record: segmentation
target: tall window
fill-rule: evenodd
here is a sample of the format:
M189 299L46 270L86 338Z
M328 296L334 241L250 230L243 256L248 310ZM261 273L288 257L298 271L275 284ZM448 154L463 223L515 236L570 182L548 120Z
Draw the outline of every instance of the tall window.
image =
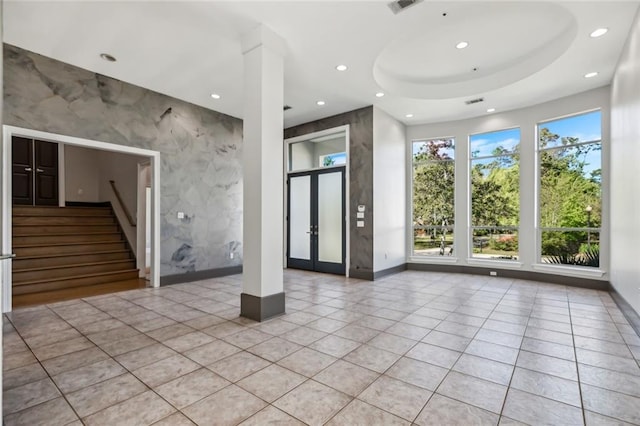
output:
M488 133L470 135L471 216L471 253L474 258L517 260L518 256L519 192L519 155L520 129L510 129Z
M434 140L418 141L414 142L412 147L413 165L413 229L414 241L413 254L421 256L449 256L453 255L454 197L455 166L454 159L454 152L455 144L453 139L436 139Z
M601 111L596 111L538 124L539 208L540 246L541 260L544 263L572 265L590 267L599 267L601 211L602 205L601 198Z

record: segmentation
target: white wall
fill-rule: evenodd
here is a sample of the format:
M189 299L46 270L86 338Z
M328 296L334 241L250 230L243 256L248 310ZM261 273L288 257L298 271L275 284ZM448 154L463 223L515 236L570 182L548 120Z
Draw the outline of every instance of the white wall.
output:
M290 170L294 171L299 170L304 170L313 168L318 166L314 165L314 161L313 148L314 150L313 142L308 141L304 141L290 145L291 152L290 150L289 160L291 164Z
M66 201L87 202L101 202L99 194L99 151L97 150L69 145L65 145L64 154L65 194Z
M65 145L65 185L66 201L89 202L103 202L110 201L126 236L134 252L137 252L136 235L136 227L130 225L124 211L118 202L108 180L114 180L124 202L135 222L137 214L137 163L146 159L137 156L73 146L74 145Z
M454 137L456 142L455 225L455 250L453 258L443 259L411 258L415 262L451 263L491 268L510 268L562 275L580 276L596 279L608 280L609 252L608 230L609 226L609 203L606 195L609 184L608 171L609 151L609 122L610 86L600 88L530 107L466 120L412 126L407 128L407 143L411 144L412 140ZM603 217L600 247L600 270L605 272L540 264L537 257L536 216L535 195L536 191L535 148L535 130L538 122L595 109L602 108L602 135L603 145L602 154L603 174L602 178L604 195L602 209ZM469 215L469 158L468 135L505 129L519 127L521 132L520 196L519 262L476 259L469 259L469 235L468 231ZM411 227L409 220L407 232L408 238ZM407 153L407 163L412 159ZM405 196L410 200L410 193Z
M611 108L611 179L612 183L610 196L611 208L611 268L610 281L613 286L636 311L640 314L640 179L638 172L640 161L640 14L638 14L629 36L612 83Z
M346 152L346 141L344 135L336 139L319 142L314 142L314 160L315 164L314 167L320 167L319 160L320 156L342 152Z
M380 109L374 107L373 112L373 219L374 251L373 268L374 272L384 270L402 264L406 262L406 166L406 131L405 126ZM365 212L365 221L371 213Z
M136 227L130 225L126 216L117 199L109 182L111 180L115 181L116 186L124 203L129 211L134 221L136 220L137 208L137 194L138 162L143 160L143 158L132 155L106 151L98 151L99 171L99 193L100 201L110 201L121 225L127 239L133 251L137 251L137 242Z

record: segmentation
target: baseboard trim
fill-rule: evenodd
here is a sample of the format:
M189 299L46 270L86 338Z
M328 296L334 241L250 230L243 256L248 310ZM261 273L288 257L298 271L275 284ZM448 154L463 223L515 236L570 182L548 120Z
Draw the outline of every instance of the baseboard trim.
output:
M374 277L374 272L370 270L354 269L350 269L349 272L349 278L361 279L364 280L373 281L375 276Z
M630 324L635 331L638 336L640 336L640 314L633 309L633 308L615 288L610 284L609 291L611 296L616 304Z
M70 201L66 201L64 206L71 207L111 207L111 203L109 202L88 202Z
M399 273L404 271L407 270L407 265L408 264L404 263L393 267L378 271L374 272L374 276L373 279L376 280L384 277L387 276Z
M239 266L235 266L211 269L189 272L182 274L169 275L160 277L160 286L165 286L170 285L190 282L213 278L215 278L242 273L242 267L240 264Z
M471 266L455 265L425 264L423 263L407 263L407 270L425 271L468 274L473 275L483 275L488 276L490 271L495 271L499 277L513 278L527 280L531 280L583 288L608 291L610 285L608 281L577 277L570 277L562 275L551 274L532 271L528 271L508 269L488 268Z
M374 281L381 278L390 275L402 272L407 270L407 262L393 267L378 271L374 271L357 269L349 269L349 278L364 279L362 280Z
M241 293L241 311L240 315L249 319L260 322L285 314L285 293L281 292L267 296L260 297L244 293Z

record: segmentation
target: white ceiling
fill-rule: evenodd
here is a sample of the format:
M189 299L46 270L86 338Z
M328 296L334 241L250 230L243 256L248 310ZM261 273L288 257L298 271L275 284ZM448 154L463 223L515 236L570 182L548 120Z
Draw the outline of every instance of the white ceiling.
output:
M285 127L374 104L407 125L482 116L491 107L499 112L531 105L609 84L638 6L636 1L537 2L425 1L394 15L384 1L151 1L4 1L4 41L28 50L237 117L242 117L242 60L240 37L262 22L286 40L288 51L285 61L285 103L294 108L285 112ZM610 28L605 36L593 40L589 34L598 27ZM118 59L113 64L99 58L99 53L109 53ZM482 96L485 102L468 106L464 101ZM460 50L454 46L463 39L470 47ZM582 76L593 70L600 74L588 80ZM348 71L337 72L335 65L346 64ZM209 96L214 92L223 96L216 101ZM380 90L386 94L380 99L374 95ZM316 106L317 100L325 100L326 106Z

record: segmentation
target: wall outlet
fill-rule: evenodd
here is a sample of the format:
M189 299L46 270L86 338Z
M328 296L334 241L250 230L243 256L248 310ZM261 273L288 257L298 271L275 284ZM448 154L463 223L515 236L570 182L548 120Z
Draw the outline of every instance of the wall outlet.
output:
M83 189L81 188L79 188L77 192L78 192L78 195L82 195L83 193Z
M498 275L496 271L490 271L490 276L496 276Z
M232 251L230 254L230 259L233 259L234 258L234 254Z
M184 219L185 217L185 216L184 212L177 212L177 218L180 219Z

